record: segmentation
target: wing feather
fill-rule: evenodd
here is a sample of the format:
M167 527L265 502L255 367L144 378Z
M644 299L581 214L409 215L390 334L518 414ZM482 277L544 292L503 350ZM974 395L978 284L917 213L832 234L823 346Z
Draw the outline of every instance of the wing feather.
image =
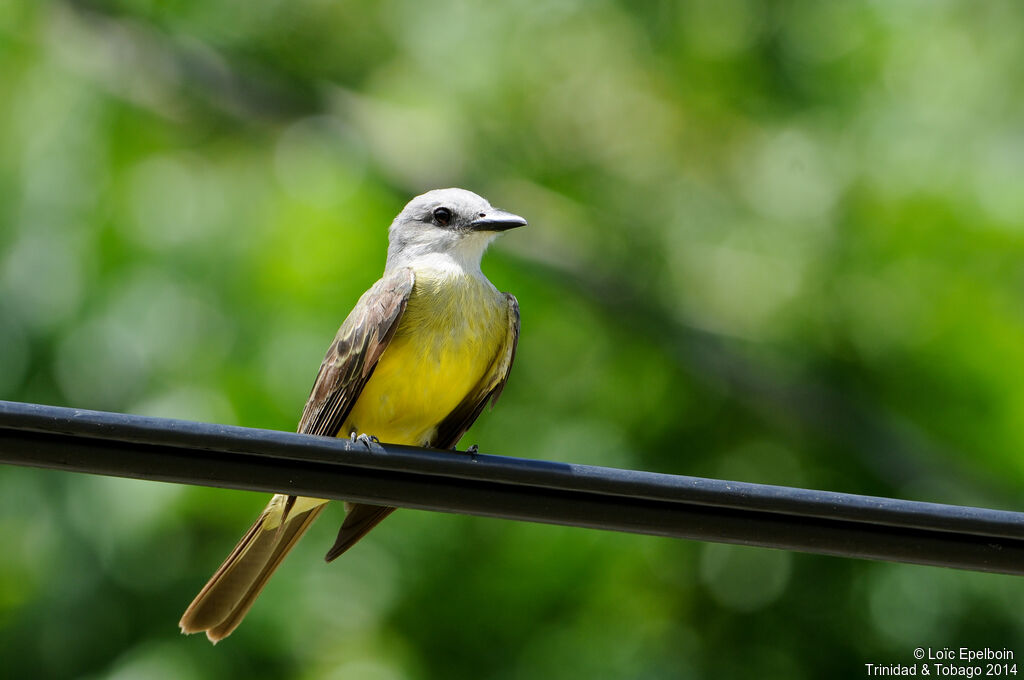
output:
M298 432L336 437L394 334L407 305L414 283L414 274L410 268L403 268L386 275L371 287L361 298L341 326L322 363L300 420Z

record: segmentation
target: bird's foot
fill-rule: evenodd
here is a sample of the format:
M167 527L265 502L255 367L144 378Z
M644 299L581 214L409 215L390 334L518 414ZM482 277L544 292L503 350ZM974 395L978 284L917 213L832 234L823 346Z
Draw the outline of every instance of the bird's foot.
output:
M478 444L474 444L467 448L465 452L471 459L475 460L479 450Z
M364 433L357 434L354 430L350 435L350 441L353 443L359 443L366 447L367 450L373 452L383 452L383 448L380 444L380 440L375 436Z

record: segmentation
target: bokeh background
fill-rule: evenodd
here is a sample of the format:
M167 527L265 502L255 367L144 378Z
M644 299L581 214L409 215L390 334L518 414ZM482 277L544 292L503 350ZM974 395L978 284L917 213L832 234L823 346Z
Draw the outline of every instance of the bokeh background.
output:
M521 302L523 335L514 372L500 403L463 440L491 453L1021 510L1024 495L1024 5L1014 2L688 0L677 2L531 0L516 2L141 1L0 3L0 398L293 430L324 350L351 305L382 270L387 224L408 198L430 188L463 185L530 219L531 227L505 236L484 259L487 275ZM916 646L1024 647L1024 581L1017 578L410 511L397 513L342 560L323 563L343 510L330 509L287 560L240 629L217 648L176 630L181 611L264 505L259 495L4 467L0 472L0 674L10 677L426 679L864 677L864 663L909 662Z

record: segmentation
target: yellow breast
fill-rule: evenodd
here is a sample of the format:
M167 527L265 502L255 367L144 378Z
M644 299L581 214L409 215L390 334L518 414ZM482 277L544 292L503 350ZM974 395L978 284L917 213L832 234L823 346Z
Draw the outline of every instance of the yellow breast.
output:
M431 445L436 427L483 379L506 342L508 323L507 305L504 296L486 281L472 275L417 271L414 286L406 310L393 337L338 436L346 436L353 431L374 435L383 442L413 445Z

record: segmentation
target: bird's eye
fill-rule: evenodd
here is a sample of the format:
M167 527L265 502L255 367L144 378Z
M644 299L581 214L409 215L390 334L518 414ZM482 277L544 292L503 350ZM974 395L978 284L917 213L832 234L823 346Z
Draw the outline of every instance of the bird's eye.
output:
M451 212L448 208L440 207L433 210L433 216L436 222L441 226L448 226L451 219Z

